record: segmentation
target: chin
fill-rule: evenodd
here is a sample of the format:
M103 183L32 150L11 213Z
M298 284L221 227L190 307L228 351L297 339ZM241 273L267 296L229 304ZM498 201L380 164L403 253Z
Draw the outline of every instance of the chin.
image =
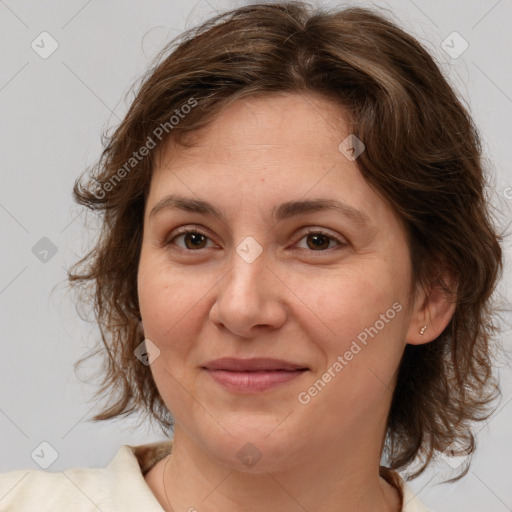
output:
M260 473L288 468L292 465L301 448L299 436L292 436L289 430L280 429L278 424L277 429L275 418L271 417L266 421L259 415L252 415L241 420L239 417L237 424L233 418L226 430L216 428L216 435L212 437L212 431L209 429L201 435L203 444L216 460L235 470L253 473Z

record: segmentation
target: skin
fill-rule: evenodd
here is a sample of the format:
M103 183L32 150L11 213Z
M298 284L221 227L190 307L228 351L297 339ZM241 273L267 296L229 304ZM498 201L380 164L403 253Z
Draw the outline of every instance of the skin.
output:
M424 343L435 339L448 323L454 310L439 290L418 290L412 296L411 267L405 233L397 215L365 182L355 164L341 153L338 146L350 132L341 109L317 95L278 94L238 101L221 113L211 125L194 133L194 148L183 149L170 140L155 170L146 207L138 280L139 299L145 334L161 351L150 367L161 396L176 420L173 451L144 477L165 510L235 511L350 511L399 511L398 492L378 476L379 464L397 369L406 343ZM255 394L242 394L226 390L200 367L208 361L224 356L280 358L306 366L309 370L286 384ZM269 215L273 207L288 200L330 198L346 203L369 217L365 226L335 211L312 212L278 222ZM403 308L304 406L297 395L309 389L365 329L374 325L397 302ZM153 207L171 193L211 202L226 215L223 221L208 215L167 208L150 217ZM256 240L263 252L250 264L237 253L237 247L249 236ZM262 456L255 465L247 466L236 454L250 442ZM174 233L180 225L193 228L207 237L194 246L189 236ZM318 249L308 227L328 232ZM423 324L429 327L423 336L418 333Z

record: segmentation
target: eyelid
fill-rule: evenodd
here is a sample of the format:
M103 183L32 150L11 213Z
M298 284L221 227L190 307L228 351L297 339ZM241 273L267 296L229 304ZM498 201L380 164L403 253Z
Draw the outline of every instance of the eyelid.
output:
M177 228L171 232L170 236L165 236L162 241L163 245L176 245L171 243L173 241L179 236L190 233L199 234L205 237L210 241L214 243L210 236L205 232L203 227L196 227L192 225L188 225ZM306 230L301 232L301 235L294 244L295 245L306 236L310 234L319 234L325 236L330 239L335 241L338 245L338 248L350 245L350 243L344 236L331 234L331 232L324 228L308 226ZM337 249L334 247L329 249L317 251L311 250L309 252L325 253ZM187 252L200 252L202 249L193 250L187 249L177 246L180 249Z
M305 232L302 232L300 237L294 245L295 245L306 236L310 234L319 234L325 236L330 239L335 241L338 245L337 247L333 247L325 250L314 251L313 249L308 251L312 253L317 253L320 255L323 253L328 253L331 251L346 247L350 245L350 243L346 237L337 234L333 234L328 230L324 228L317 227L307 227Z
M211 237L205 232L205 228L201 227L196 227L192 225L188 225L174 229L170 234L163 237L162 242L162 246L175 245L171 243L177 238L182 235L190 233L199 234L205 237L210 241L214 243ZM187 249L177 246L181 250L189 252L199 252L200 250L195 251Z

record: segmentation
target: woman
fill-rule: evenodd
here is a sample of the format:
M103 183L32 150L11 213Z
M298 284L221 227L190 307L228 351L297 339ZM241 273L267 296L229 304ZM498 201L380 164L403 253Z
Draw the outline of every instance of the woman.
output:
M108 406L95 419L104 420L144 409L169 434L173 427L173 441L135 447L123 446L107 469L74 469L60 474L17 471L2 476L2 489L12 489L0 504L8 510L195 510L426 511L396 471L420 462L414 478L440 453L470 454L475 450L472 423L488 416L490 403L499 391L491 371L493 326L489 301L501 269L501 249L486 206L478 136L471 119L429 55L416 40L379 15L359 8L328 12L297 2L244 7L221 15L186 33L178 46L149 72L121 125L110 138L96 169L74 186L77 202L105 215L100 241L69 277L74 284L90 283L107 357L101 393L111 397Z

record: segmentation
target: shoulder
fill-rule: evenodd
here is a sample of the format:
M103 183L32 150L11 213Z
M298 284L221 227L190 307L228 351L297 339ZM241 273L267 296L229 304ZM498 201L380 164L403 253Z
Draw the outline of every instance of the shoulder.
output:
M402 480L403 500L403 505L402 512L435 512L426 507L419 499L412 489Z
M108 496L108 492L104 487L101 475L102 469L73 469L60 472L52 472L30 469L32 470L18 470L0 475L0 510L7 511L51 510L57 512L72 509L79 512L102 509Z
M30 469L14 471L0 474L0 510L22 512L44 511L61 512L72 510L76 512L103 512L144 510L148 512L162 512L162 509L144 479L143 473L164 453L161 443L134 447L127 445L122 446L106 468L77 468L56 472Z
M395 488L400 497L400 503L398 506L401 512L433 512L424 506L418 497L400 474L396 471L384 466L380 466L379 474L390 486Z

